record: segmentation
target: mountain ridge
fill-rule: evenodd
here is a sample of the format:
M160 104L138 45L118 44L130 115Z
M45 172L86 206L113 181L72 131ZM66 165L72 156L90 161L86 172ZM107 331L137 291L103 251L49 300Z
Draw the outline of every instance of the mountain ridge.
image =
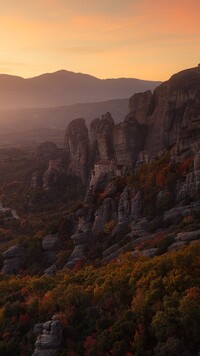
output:
M23 78L19 76L15 76L4 74L0 74L0 110L13 109L54 107L58 106L71 105L78 103L87 103L98 102L117 99L124 99L139 91L154 90L160 82L156 81L151 81L133 78L120 78L100 79L88 74L78 73L64 70L60 70L52 73L45 73L35 77L29 78Z

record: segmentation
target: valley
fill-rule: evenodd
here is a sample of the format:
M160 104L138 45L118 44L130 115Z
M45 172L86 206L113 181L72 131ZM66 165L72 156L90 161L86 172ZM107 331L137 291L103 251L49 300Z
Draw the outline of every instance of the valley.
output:
M133 94L129 100L128 112L122 122L116 122L109 111L89 122L77 117L67 124L60 145L50 140L37 145L0 147L0 249L1 255L0 294L0 354L5 355L110 355L186 355L197 356L199 349L198 326L199 318L199 294L200 202L200 134L199 130L200 96L200 67L195 67L179 73L157 87L153 93L149 90L142 93ZM7 206L15 210L8 210L2 209Z

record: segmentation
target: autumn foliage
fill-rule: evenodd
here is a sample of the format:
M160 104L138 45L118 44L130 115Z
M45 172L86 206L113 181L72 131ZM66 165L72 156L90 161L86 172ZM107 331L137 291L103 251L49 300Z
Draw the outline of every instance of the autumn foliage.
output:
M118 260L103 267L97 268L89 266L73 271L60 271L55 277L37 276L12 277L0 276L0 354L5 356L16 355L32 355L35 339L33 329L35 324L49 320L54 313L60 318L63 328L63 342L60 355L154 355L197 355L199 346L200 289L199 284L199 245L187 247L177 252L165 254L151 259L144 257L133 258L128 254ZM159 234L154 238L157 242L163 237Z

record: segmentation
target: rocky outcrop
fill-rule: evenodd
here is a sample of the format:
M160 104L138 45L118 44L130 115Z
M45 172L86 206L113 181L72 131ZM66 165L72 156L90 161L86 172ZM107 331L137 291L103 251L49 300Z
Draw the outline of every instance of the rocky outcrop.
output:
M61 160L57 159L59 160L50 160L49 162L49 166L47 170L43 175L43 190L49 192L53 190L54 189L60 189L64 186L65 182L65 172L62 166L62 164Z
M84 185L86 185L88 177L89 171L89 143L88 130L85 123L84 119L80 118L72 121L68 126L65 134L64 145L65 152L68 162L68 175L75 176L79 177Z
M129 234L130 237L134 240L134 239L142 237L147 235L148 227L149 229L149 223L148 221L145 217L136 222L133 221L131 224L131 232Z
M108 112L100 117L102 118L100 119L95 119L91 122L90 127L90 160L91 168L97 160L109 160L114 158L115 154L114 155L113 142L113 135L114 125L115 127L114 121L110 113Z
M92 229L94 235L104 232L105 224L106 224L110 222L114 222L113 223L117 222L117 210L116 205L113 199L111 198L106 198L105 200L104 198L103 204L96 210L95 214L95 218Z
M102 263L107 263L115 259L122 254L128 251L130 247L129 244L125 244L125 245L121 247L117 244L114 245L104 251L103 254Z
M85 203L83 207L76 212L76 217L78 220L78 225L75 233L71 236L71 240L73 241L74 245L74 249L68 260L69 261L65 264L64 268L72 268L80 261L85 257L85 250L89 243L91 243L93 234L92 233L92 223L93 207L94 209L93 204L90 200L90 196L91 192L86 195Z
M177 222L177 219L179 219L182 217L183 217L187 216L191 214L200 212L200 205L199 202L184 206L177 206L169 210L164 213L163 220L165 224L172 224Z
M193 170L190 171L187 175L184 183L181 187L177 195L177 199L180 200L187 197L191 197L194 198L198 196L200 192L200 151L198 151L195 156L194 159L193 166Z
M136 221L141 218L141 210L142 206L141 193L138 191L135 195L135 191L126 186L121 194L118 205L117 214L117 223L113 230L110 237L114 237L116 241L122 240L125 237L132 237L132 228L137 227ZM141 232L141 226L140 224L139 229ZM145 220L145 228L146 226L146 218Z
M142 204L142 200L141 193L139 190L136 194L134 190L135 189L131 189L127 186L126 186L121 194L118 206L118 222L131 221L137 220L141 218Z
M37 324L34 329L35 334L36 333L41 333L37 338L37 340L35 344L35 348L34 352L31 356L53 356L57 355L57 353L61 345L62 339L62 329L60 321L53 317L52 320L48 321L43 324Z
M194 240L199 240L200 238L200 230L196 230L194 231L186 232L182 232L178 233L178 234L175 238L175 240L180 241L186 241L188 242Z
M67 155L68 163L68 174L78 176L85 185L95 162L99 160L109 160L114 159L119 162L126 162L127 165L134 167L142 162L145 163L151 159L157 157L168 149L171 149L175 159L179 158L194 151L196 145L200 145L200 67L183 71L175 75L169 80L157 87L153 94L149 91L133 95L129 101L129 112L124 121L115 126L111 113L107 113L100 118L95 119L91 122L90 129L90 139L84 119L77 119L71 122L66 130L65 139L65 151ZM190 177L191 181L195 177Z
M134 220L132 221L137 220L141 218L142 208L142 198L141 193L139 190L134 197L133 199L132 197L131 204L131 219Z
M54 264L56 257L56 255L61 246L61 243L57 235L48 235L43 238L42 243L43 257L45 264L50 265Z
M177 251L183 247L183 246L187 244L187 242L185 241L177 241L179 242L174 242L173 244L168 247L168 251L170 252L173 251Z
M44 275L49 276L54 276L56 272L56 265L55 264L51 266L44 271Z
M194 145L200 141L200 67L185 70L172 76L171 79L165 82L155 89L152 100L152 110L149 121L147 145L147 150L150 157L155 157L170 147L175 146L175 152L181 154L181 153L191 149Z
M130 199L131 190L127 187L125 187L120 197L119 203L118 206L118 222L121 223L125 221L128 221L129 215L130 217L131 209L131 197Z
M2 255L4 262L3 266L2 271L3 272L10 275L18 273L23 266L24 258L24 248L18 245L14 245L4 252Z
M90 124L90 138L89 142L90 146L90 160L91 168L94 164L94 162L98 161L100 158L98 150L98 144L97 139L98 129L100 125L100 118L95 118Z

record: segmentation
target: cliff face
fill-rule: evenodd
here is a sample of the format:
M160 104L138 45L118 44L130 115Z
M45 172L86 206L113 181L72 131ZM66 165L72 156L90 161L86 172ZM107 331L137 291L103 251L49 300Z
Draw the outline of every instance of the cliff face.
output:
M153 95L151 91L150 90L143 93L138 93L133 95L129 100L129 112L133 118L134 117L140 124L147 124L148 122L148 117L152 109L152 101Z
M84 119L80 118L72 121L68 126L66 132L64 142L64 147L68 162L68 175L74 176L78 176L82 180L83 184L87 184L89 157L89 143L88 130L85 123Z
M68 174L75 175L81 178L82 182L86 183L90 170L96 161L116 159L118 161L125 161L130 164L135 165L141 152L145 150L148 160L158 156L167 150L173 148L172 153L176 155L180 155L188 151L196 152L199 149L200 143L200 66L184 71L172 76L171 79L158 86L152 95L151 91L135 94L129 99L129 112L124 121L115 126L111 113L107 113L101 117L92 121L90 127L90 138L83 119L74 120L68 126L65 137L65 148L69 163Z
M196 143L199 141L200 133L200 67L198 67L183 71L172 76L170 80L160 85L154 92L152 99L152 112L149 118L148 136L147 143L147 150L150 157L156 156L161 152L174 145L176 153L181 153L191 148Z
M131 164L135 164L138 156L144 145L146 129L145 125L140 125L136 119L130 115L125 118L124 122L115 126L113 138L113 142L115 154L116 161L125 161Z
M102 160L109 160L114 158L113 141L113 135L114 125L115 127L114 121L110 113L108 111L106 114L101 116L101 119L97 119L93 120L90 126L90 141L91 153L93 156L93 160L99 159Z

